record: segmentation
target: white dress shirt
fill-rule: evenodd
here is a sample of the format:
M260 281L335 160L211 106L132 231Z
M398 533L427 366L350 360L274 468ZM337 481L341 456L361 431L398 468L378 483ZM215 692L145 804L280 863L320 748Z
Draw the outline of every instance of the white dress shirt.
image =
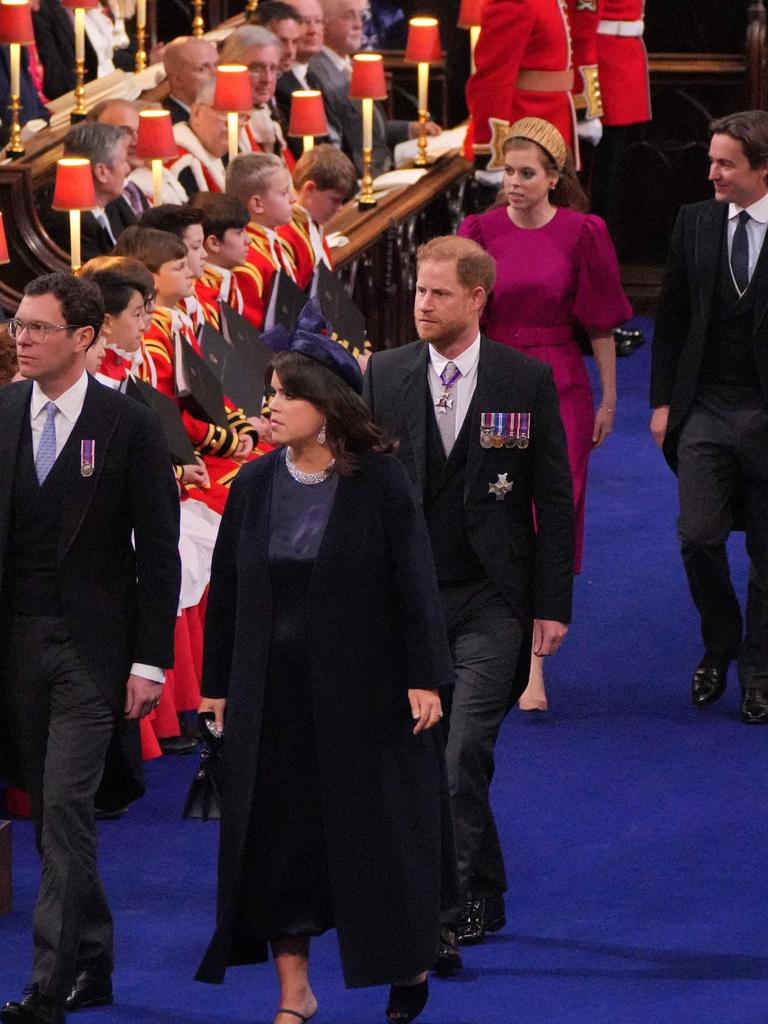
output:
M88 374L84 371L81 377L66 391L54 400L59 411L53 421L56 437L56 457L58 457L66 444L82 411L88 386ZM50 400L36 381L33 381L30 405L30 419L34 457L36 458L39 445L47 415L45 407ZM158 683L163 683L165 679L164 669L135 662L131 667L131 673ZM96 451L94 455L97 460L100 452Z
M102 207L97 207L92 210L94 217L97 221L107 232L113 244L116 244L116 239L111 224L104 208Z
M751 280L768 228L768 193L763 198L745 209L751 217L746 226L749 245L749 258L748 273ZM733 240L738 223L738 216L742 209L731 202L728 213L728 251L730 259L732 248Z
M291 70L295 77L303 86L305 90L310 88L307 82L307 76L309 67L309 63L304 63L296 62L291 69Z
M440 376L448 362L453 362L461 372L461 376L453 386L451 390L454 397L456 414L455 419L456 438L460 431L473 397L477 381L477 372L480 350L480 332L474 342L460 355L452 359L448 359L429 344L430 369L428 375L429 385L434 405L436 406L444 389Z

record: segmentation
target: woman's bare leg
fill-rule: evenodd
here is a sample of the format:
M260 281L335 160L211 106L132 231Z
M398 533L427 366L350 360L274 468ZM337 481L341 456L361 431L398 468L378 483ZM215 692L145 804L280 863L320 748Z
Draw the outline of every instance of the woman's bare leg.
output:
M308 1019L317 1011L318 1004L310 985L308 977L309 937L295 937L297 938L273 940L271 944L280 988L280 1007L298 1012ZM274 1024L297 1024L297 1018L289 1014L277 1014Z

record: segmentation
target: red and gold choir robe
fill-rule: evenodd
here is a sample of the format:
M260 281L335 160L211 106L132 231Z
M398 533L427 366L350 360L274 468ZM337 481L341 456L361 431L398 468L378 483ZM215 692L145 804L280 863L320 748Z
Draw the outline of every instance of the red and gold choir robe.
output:
M99 372L110 379L120 382L128 375L132 373L138 374L138 370L143 360L140 348L134 353L128 353L107 344L99 368Z
M481 157L491 170L503 168L502 145L510 124L526 116L540 117L554 124L560 131L578 161L578 148L572 95L573 75L569 24L564 0L486 0L482 14L480 35L475 52L476 70L466 85L470 120L466 140L467 158Z
M165 165L177 178L185 169L189 169L193 176L199 191L224 192L225 184L225 168L222 160L215 157L207 151L192 130L188 122L180 122L172 127L178 150L177 156L165 161Z
M225 303L235 309L238 313L243 314L243 297L233 272L207 263L203 275L195 281L195 293L206 319L219 332L221 327L220 303Z
M206 311L199 299L196 293L182 299L177 308L186 314L190 320L193 331L197 337L199 333L200 329L206 322L210 322Z
M602 0L568 0L568 12L571 29L574 73L573 98L576 111L586 119L602 117L603 109L598 63L597 37Z
M225 408L229 424L226 428L196 417L180 404L180 410L187 433L196 451L204 461L211 483L210 490L194 493L218 513L222 514L229 488L240 467L232 457L243 434L253 436L256 432L241 410L225 397ZM177 402L175 374L177 347L186 341L200 354L199 344L189 320L181 311L158 307L153 314L153 320L142 341L144 359L140 377ZM263 453L255 449L253 458Z
M651 112L647 52L643 41L645 0L600 0L600 19L597 36L597 53L604 108L603 123L608 126L621 126L646 122L651 119Z
M329 269L333 268L331 251L328 245L323 228L314 222L304 207L297 204L294 207L294 215L291 222L278 228L276 233L289 248L295 268L296 283L303 290L308 289L313 277L315 268L321 261L325 262Z
M295 270L289 248L275 232L251 221L247 227L251 242L245 264L235 268L233 273L243 299L243 316L247 319L259 330L263 328L267 304L274 279L278 270L282 270L295 279Z

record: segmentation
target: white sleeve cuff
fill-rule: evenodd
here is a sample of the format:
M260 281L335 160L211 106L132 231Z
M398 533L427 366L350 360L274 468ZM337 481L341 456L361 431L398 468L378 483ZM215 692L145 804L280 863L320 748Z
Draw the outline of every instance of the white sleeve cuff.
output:
M157 667L140 663L134 663L131 667L130 674L139 676L152 682L163 684L165 681L165 670Z

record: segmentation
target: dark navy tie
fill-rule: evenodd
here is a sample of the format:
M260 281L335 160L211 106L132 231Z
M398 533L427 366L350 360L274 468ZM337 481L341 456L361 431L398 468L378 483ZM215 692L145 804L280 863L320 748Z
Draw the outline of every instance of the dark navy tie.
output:
M742 294L746 291L749 284L749 240L747 228L747 224L750 219L750 214L745 210L741 210L738 216L738 224L732 241L731 258L731 266L734 279L739 290Z

